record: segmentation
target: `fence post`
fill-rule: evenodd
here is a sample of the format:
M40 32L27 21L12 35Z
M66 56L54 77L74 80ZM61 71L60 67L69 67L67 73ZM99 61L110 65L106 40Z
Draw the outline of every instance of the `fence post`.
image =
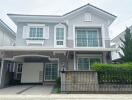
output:
M65 80L65 74L66 72L65 71L61 71L61 92L65 92L66 91L65 86L66 85Z

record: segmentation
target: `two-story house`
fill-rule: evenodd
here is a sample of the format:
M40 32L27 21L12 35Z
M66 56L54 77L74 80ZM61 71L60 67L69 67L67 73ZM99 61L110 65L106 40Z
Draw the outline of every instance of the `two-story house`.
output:
M7 25L7 24L0 19L0 48L4 47L5 46L11 46L15 45L16 33L8 26ZM2 51L0 51L0 74L1 74L1 70L2 60L4 52ZM0 76L1 78L1 75Z
M67 70L90 70L93 63L99 62L102 63L111 63L111 51L116 50L110 47L110 41L108 28L112 23L115 20L116 16L109 13L105 11L90 4L87 4L68 13L61 16L43 15L33 15L11 14L7 14L17 26L16 42L16 46L10 47L4 47L0 49L0 50L4 52L2 69L4 72L5 68L4 62L10 62L10 71L15 73L16 77L12 76L14 80L18 79L20 83L40 83L53 82L59 76L59 72L63 67ZM5 75L3 75L1 79L5 79ZM1 85L3 86L6 84L1 82ZM17 65L18 65L17 70L15 70Z

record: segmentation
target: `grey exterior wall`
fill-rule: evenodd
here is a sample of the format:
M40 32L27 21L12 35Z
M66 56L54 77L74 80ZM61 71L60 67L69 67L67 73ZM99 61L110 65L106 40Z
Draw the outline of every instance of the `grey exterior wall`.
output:
M103 40L107 43L104 43L104 44L106 48L111 47L108 45L110 45L108 41L111 39L109 39L108 24L108 19L105 19L104 17L97 14L91 11L87 11L85 10L80 13L70 16L66 19L64 19L63 24L65 24L67 29L66 36L66 46L72 48L74 47L74 39L75 41L74 34L74 26L94 27L92 26L96 27L95 28L99 26L103 26L103 29L101 29L102 34L103 38ZM26 42L23 38L23 26L26 26L28 24L43 24L48 25L50 30L50 34L49 39L44 41L45 43L44 42L44 47L54 47L54 26L58 24L59 23L53 23L55 22L51 23L52 22L48 23L47 22L45 23L39 23L35 22L37 23L25 22L21 22L23 23L18 23L17 26L18 26L16 40L16 45L19 46L26 46ZM84 15L86 12L90 12L92 15L92 21L90 22L85 22L84 19Z
M14 42L15 44L15 36L11 35L13 33L11 33L4 29L0 26L0 46L11 46Z

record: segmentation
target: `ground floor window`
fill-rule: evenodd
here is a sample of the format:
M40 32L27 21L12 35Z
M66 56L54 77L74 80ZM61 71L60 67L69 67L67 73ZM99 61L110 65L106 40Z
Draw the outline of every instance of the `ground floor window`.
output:
M101 58L99 57L78 57L77 62L78 66L78 70L90 70L93 64L96 63L100 63L101 62Z
M45 76L45 80L49 81L53 81L57 78L58 70L58 64L54 63L48 63L46 64L45 65L45 70L44 68L45 74L44 78Z

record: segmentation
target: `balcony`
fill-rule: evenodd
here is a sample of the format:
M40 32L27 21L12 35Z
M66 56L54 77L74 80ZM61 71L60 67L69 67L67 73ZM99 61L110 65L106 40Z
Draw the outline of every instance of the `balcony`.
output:
M75 42L75 46L78 47L102 47L102 38L89 38L83 37L85 38L79 37L81 38L76 38Z

